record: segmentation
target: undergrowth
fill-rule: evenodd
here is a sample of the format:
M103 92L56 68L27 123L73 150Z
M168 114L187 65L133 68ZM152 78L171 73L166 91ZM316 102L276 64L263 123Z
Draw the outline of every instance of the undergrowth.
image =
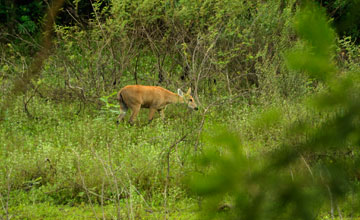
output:
M106 207L104 213L116 214L119 208L121 216L144 215L144 210L157 211L165 215L184 209L185 213L200 209L195 197L182 180L193 172L204 172L195 164L205 146L203 132L208 133L215 126L222 125L231 130L238 132L249 156L256 156L264 154L274 149L283 137L284 129L299 117L305 117L307 110L302 103L275 99L271 105L259 103L250 106L244 99L230 100L224 99L221 104L212 106L205 111L194 112L181 105L168 106L164 122L158 115L150 125L146 119L148 110L142 109L136 124L132 126L126 123L116 124L116 112L100 110L89 105L77 114L79 106L75 104L50 102L35 98L29 107L35 114L32 120L20 109L7 113L7 119L0 125L1 135L1 169L4 174L1 180L3 199L7 200L14 216L23 216L27 206L52 204L61 207L65 205L83 208L82 204L97 207L97 213L103 213L101 207ZM270 126L258 126L256 125L263 123L264 112L277 112L281 118L278 124ZM191 201L186 207L181 201ZM47 211L57 213L54 208ZM10 188L9 198L5 195ZM259 128L254 130L254 125Z

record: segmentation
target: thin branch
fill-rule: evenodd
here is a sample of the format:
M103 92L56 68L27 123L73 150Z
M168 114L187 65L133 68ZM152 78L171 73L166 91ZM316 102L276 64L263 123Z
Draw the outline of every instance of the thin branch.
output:
M98 219L96 211L95 211L93 203L90 196L90 193L87 187L85 182L84 177L82 174L80 167L80 155L77 153L74 154L77 156L77 167L80 177L82 184L83 189L84 189L86 194L88 198L88 200L90 204L90 206L96 219Z
M166 220L167 206L167 198L168 190L170 179L170 155L173 149L189 135L189 134L193 132L191 131L182 136L181 138L177 140L170 146L168 151L167 154L166 158L167 162L167 173L165 185L164 192L164 204L165 214L165 218Z
M308 170L311 175L311 176L314 181L314 176L310 166L309 165L303 156L304 155L300 155L301 157L301 158L306 166Z
M329 186L327 184L326 187L328 191L330 199L331 211L330 209L331 215L332 220L334 220L334 209L333 198L331 190Z

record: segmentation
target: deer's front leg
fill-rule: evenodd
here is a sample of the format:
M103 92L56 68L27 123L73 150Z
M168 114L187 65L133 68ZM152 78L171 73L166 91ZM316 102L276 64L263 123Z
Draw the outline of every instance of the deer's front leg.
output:
M150 108L149 110L149 114L148 118L149 122L151 122L156 111L156 109L154 108Z

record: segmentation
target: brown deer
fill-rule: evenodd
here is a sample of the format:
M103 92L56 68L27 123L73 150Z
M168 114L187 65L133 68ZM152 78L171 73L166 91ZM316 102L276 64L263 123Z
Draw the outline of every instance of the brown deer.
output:
M164 110L167 105L173 103L185 103L190 109L199 110L193 98L190 94L192 89L190 87L185 95L179 88L178 91L178 95L172 92L161 87L155 86L132 85L128 85L123 88L119 91L117 95L117 99L120 104L120 109L121 113L118 117L118 122L124 119L127 111L130 107L132 114L129 120L130 124L132 124L136 118L141 108L149 108L149 114L148 118L149 122L152 121L155 112L158 111L162 119L164 119Z

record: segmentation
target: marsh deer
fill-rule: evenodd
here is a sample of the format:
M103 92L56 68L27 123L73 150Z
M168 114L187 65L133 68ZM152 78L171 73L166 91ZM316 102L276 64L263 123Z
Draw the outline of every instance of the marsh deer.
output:
M173 103L185 103L190 109L199 110L193 98L190 94L192 92L190 87L185 95L179 88L177 94L174 93L161 87L155 86L132 85L128 85L123 88L119 91L117 95L117 99L120 104L120 109L121 113L118 117L118 122L122 120L125 116L128 109L130 108L132 112L129 122L132 124L136 118L141 108L149 108L149 117L148 115L149 123L153 118L154 114L157 110L160 114L161 118L165 119L164 118L164 110L167 105Z

